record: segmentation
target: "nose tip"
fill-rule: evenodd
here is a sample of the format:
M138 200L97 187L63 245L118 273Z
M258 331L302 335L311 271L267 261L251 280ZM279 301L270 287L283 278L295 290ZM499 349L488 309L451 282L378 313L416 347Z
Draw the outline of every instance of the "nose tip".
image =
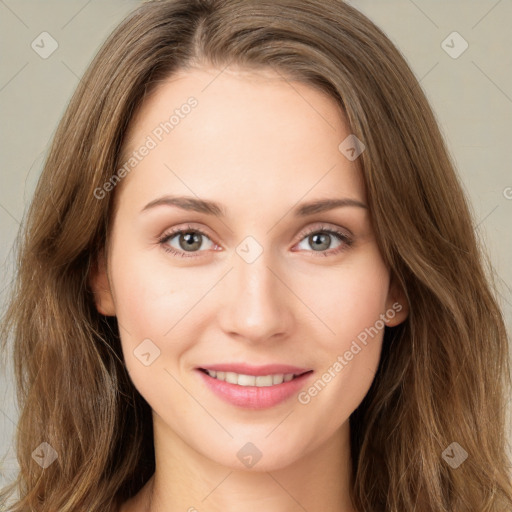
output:
M265 259L261 257L250 263L240 259L237 264L226 280L223 290L226 299L222 303L219 313L220 324L225 332L250 342L260 342L280 336L282 337L289 333L292 327L291 294L278 277L278 273L270 267Z

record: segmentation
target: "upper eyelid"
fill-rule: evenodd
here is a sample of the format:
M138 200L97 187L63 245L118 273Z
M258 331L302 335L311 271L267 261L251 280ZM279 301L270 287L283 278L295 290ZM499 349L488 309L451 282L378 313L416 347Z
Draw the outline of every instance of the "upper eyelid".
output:
M212 238L208 233L206 229L198 227L192 226L187 225L182 227L175 228L171 228L163 231L162 235L157 238L161 240L166 238L175 236L175 235L183 232L192 231L196 231L212 239Z
M354 235L346 227L337 226L327 223L322 223L322 225L317 225L310 227L305 228L300 235L302 237L311 233L325 231L333 231L337 233L340 231L347 231L346 236L351 237Z

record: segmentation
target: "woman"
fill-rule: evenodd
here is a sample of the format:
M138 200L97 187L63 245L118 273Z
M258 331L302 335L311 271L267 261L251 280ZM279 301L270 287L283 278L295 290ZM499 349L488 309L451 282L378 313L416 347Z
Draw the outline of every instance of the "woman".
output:
M510 376L506 330L484 269L467 203L430 108L414 76L395 47L364 15L340 1L179 0L144 3L114 31L85 74L58 128L27 219L20 256L18 280L6 318L4 337L13 336L21 411L18 440L19 480L13 484L21 496L8 510L119 510L123 512L168 510L371 511L506 511L512 507L512 489L506 449L505 405Z

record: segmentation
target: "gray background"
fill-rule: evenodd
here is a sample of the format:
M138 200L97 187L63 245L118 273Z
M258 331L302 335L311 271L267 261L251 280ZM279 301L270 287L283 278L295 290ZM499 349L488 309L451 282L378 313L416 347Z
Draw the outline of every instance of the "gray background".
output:
M512 282L510 222L512 215L512 174L510 164L512 105L512 4L512 0L350 0L351 4L363 12L382 28L403 53L420 81L433 107L472 204L479 234L491 257L498 275L502 306L510 330L512 324ZM140 3L134 0L64 0L56 1L0 0L0 36L2 52L2 65L0 71L0 110L2 120L0 209L1 263L0 285L2 304L13 273L12 245L20 222L32 195L56 126L83 72L104 39L129 11ZM11 479L16 467L11 441L17 418L12 377L9 373L0 377L0 485ZM455 30L470 45L459 57L453 58L443 49L442 42ZM31 46L33 41L40 42L41 32L48 32L58 45L54 53L43 59ZM462 40L451 37L446 41L452 54L462 49ZM47 35L46 40L41 52L52 48Z

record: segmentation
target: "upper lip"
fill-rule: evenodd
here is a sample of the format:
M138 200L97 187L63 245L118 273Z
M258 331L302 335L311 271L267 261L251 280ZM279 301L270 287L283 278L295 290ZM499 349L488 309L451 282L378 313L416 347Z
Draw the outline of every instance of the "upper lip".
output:
M230 372L247 375L258 376L262 376L276 374L290 374L299 375L309 371L311 371L311 369L289 365L277 364L270 364L259 366L254 366L243 363L222 363L199 367L199 369L206 370Z

